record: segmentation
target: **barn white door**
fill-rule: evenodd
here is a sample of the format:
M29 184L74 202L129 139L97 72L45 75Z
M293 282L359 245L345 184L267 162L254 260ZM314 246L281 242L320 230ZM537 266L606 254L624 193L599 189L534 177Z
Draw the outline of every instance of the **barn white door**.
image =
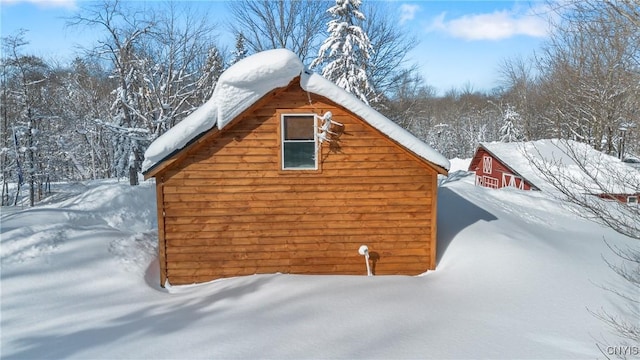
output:
M503 173L502 176L502 185L503 187L508 186L524 190L524 181L519 177L512 174ZM516 180L520 180L518 184Z

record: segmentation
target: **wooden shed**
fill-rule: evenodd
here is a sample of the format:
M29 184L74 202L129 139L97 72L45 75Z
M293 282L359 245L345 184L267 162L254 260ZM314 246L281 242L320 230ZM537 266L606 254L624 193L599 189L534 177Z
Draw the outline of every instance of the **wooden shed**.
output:
M260 273L329 274L367 274L365 259L357 252L361 245L367 245L370 253L370 265L375 275L392 274L416 275L436 267L436 211L438 174L446 174L449 164L447 159L379 113L320 76L306 71L296 55L282 48L257 54L238 62L222 75L210 101L153 143L145 155L145 178L156 178L159 237L159 260L162 286L166 281L174 285L204 282L219 278Z

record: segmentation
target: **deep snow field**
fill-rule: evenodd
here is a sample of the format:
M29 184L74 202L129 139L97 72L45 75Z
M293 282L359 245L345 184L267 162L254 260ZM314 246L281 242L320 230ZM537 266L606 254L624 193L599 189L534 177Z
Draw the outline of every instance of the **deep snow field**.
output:
M624 315L625 303L601 286L628 287L607 267L602 257L618 262L602 239L619 246L637 246L633 241L599 225L580 218L547 194L509 189L493 190L473 186L473 175L455 170L467 168L468 160L453 160L451 175L439 188L438 215L438 269L419 276L309 276L273 274L224 279L200 285L160 288L156 256L157 239L154 184L149 181L135 188L114 180L53 185L54 198L35 208L2 208L0 254L1 265L0 352L1 358L50 359L73 358L91 359L300 358L604 358L595 343L606 341L617 342L607 327L588 312L603 309Z

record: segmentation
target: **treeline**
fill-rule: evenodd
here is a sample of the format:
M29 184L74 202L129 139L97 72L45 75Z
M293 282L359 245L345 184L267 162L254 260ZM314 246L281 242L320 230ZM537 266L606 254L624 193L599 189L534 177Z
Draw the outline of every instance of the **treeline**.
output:
M470 157L479 141L535 140L545 138L565 138L587 143L597 149L620 158L640 155L640 3L636 0L609 1L589 0L585 1L565 2L549 9L555 13L551 34L545 45L531 58L505 59L500 66L499 88L489 94L480 94L471 89L453 90L441 97L434 97L421 79L408 76L397 82L386 109L388 114L448 157Z
M243 57L262 50L285 47L295 52L309 65L317 56L320 44L326 39L327 9L336 2L300 0L296 1L230 1L230 29L236 42L233 49L225 48L219 36L224 25L210 23L200 7L196 10L187 3L153 3L140 10L135 3L108 1L87 4L68 23L79 31L90 31L104 35L92 48L82 52L69 64L62 64L27 53L28 31L3 37L2 70L0 161L2 168L2 205L13 203L20 188L8 187L12 184L29 187L31 204L38 201L39 195L49 181L127 177L136 184L145 151L150 142L183 119L210 97L219 75L229 66ZM500 87L489 93L476 92L471 88L451 90L439 97L406 59L416 40L404 31L381 2L364 3L360 10L366 18L360 23L375 50L365 66L373 91L367 95L371 105L418 136L448 157L470 157L480 141L510 141L545 138L568 138L588 143L600 150L619 157L640 152L640 17L636 0L610 1L589 0L563 4L555 10L558 16L547 44L531 59L506 59L501 66Z

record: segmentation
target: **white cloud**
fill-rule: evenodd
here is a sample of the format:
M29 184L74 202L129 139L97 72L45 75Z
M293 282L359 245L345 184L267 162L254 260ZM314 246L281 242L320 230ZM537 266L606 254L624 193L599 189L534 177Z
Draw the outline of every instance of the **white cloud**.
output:
M402 24L406 23L406 22L414 19L416 13L420 10L420 6L415 4L411 5L412 4L402 4L400 7L400 24Z
M453 37L468 40L497 40L506 39L514 36L521 35L533 37L545 37L548 33L549 26L547 20L531 11L521 12L514 10L501 10L490 13L465 15L454 19L446 19L446 13L443 12L434 18L427 28L427 32L443 32Z
M77 0L0 0L0 4L4 5L8 5L24 3L29 3L34 4L42 8L60 8L73 9L77 8Z

